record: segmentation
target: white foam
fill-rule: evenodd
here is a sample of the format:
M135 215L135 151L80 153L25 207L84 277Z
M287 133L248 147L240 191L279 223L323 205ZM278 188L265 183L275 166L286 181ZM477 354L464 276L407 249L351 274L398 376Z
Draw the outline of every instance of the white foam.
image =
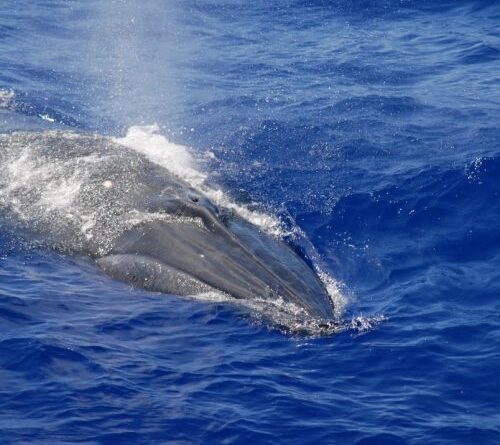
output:
M0 89L0 109L7 109L12 107L16 96L14 91L12 90Z
M59 209L65 209L69 208L79 194L82 183L82 180L77 173L68 178L62 178L57 181L51 181L43 192L38 204L48 208ZM47 172L43 172L42 174Z
M47 114L40 114L39 117L44 120L49 122L54 123L56 121L55 118L54 118Z
M78 208L73 204L78 197L82 186L86 179L87 173L86 169L80 169L67 176L68 169L65 163L57 160L37 159L30 144L17 146L18 150L13 151L12 155L4 160L5 175L0 188L0 197L4 203L9 204L21 219L28 221L36 218L35 214L51 215L53 211L58 215L69 220L82 219L82 230L84 234L93 227L94 223L87 217L78 214Z
M191 295L186 296L194 300L215 303L221 303L234 302L235 298L230 295L218 290L212 290L214 291L209 291Z
M335 280L328 274L322 270L318 267L315 267L317 273L320 279L325 287L330 298L333 304L334 310L334 314L337 319L340 319L344 312L347 305L348 301L346 297L341 291L339 287L339 283Z
M158 125L151 125L149 126L134 126L129 129L125 137L114 139L117 143L141 153L145 155L153 162L167 169L177 176L183 179L196 188L202 187L206 180L206 175L198 170L194 167L195 163L193 158L187 148L181 145L170 142L162 135L158 133L159 129Z
M9 177L5 189L7 194L19 187L31 181L31 177L34 175L33 166L31 165L29 153L28 151L24 151L15 159L10 161L7 165L7 170Z

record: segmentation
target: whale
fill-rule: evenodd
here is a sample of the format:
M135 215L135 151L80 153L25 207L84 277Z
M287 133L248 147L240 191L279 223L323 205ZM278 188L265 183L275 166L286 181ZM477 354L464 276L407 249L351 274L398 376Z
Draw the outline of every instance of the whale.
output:
M64 130L12 132L0 135L0 205L2 218L9 218L10 225L29 232L32 241L65 252L84 254L91 258L104 272L113 278L150 291L183 296L219 292L237 301L285 302L293 305L312 318L327 320L334 319L334 305L325 285L312 265L289 243L282 238L267 232L229 207L215 203L203 192L167 168L152 161L145 155L129 148L109 137Z

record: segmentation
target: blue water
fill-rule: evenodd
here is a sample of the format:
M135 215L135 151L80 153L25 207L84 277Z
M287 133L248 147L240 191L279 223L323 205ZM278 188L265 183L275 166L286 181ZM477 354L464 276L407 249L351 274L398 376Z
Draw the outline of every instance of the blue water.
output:
M430 1L210 0L132 1L4 0L0 6L0 88L3 93L0 130L67 128L120 137L130 126L156 123L171 141L189 146L195 154L214 153L205 172L237 201L258 203L271 214L291 216L315 246L327 271L339 282L347 304L344 320L383 319L381 323L350 329L336 336L316 337L289 334L265 322L259 322L232 306L149 293L110 279L87 259L30 247L0 218L0 443L4 444L247 444L498 444L500 439L500 7L495 0Z

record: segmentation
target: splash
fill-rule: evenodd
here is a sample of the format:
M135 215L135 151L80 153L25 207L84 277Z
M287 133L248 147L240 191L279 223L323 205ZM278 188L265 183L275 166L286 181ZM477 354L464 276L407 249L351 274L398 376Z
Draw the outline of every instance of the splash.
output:
M208 175L200 171L198 164L201 162L196 160L187 147L170 142L167 138L159 133L160 129L158 125L134 126L129 129L125 137L119 138L114 138L114 142L143 154L151 161L166 169L173 174L187 182L206 196L219 206L233 210L245 219L258 226L267 233L277 236L282 237L288 234L278 218L264 213L252 210L231 200L224 191L208 184Z
M16 94L13 90L0 89L0 110L3 109L10 109L14 107Z

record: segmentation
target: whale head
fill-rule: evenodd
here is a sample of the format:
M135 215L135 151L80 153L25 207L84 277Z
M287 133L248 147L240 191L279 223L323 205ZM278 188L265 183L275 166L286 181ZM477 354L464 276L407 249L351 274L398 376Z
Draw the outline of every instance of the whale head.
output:
M192 295L217 290L242 301L256 302L255 310L260 311L260 301L276 302L281 309L281 301L292 304L291 311L298 309L314 319L334 319L334 308L330 296L312 266L286 242L268 234L252 223L224 207L219 208L176 173L145 155L103 136L63 131L19 132L0 135L0 186L4 199L0 200L0 210L6 215L2 221L24 234L30 243L63 251L89 255L110 275L139 287L179 295Z

